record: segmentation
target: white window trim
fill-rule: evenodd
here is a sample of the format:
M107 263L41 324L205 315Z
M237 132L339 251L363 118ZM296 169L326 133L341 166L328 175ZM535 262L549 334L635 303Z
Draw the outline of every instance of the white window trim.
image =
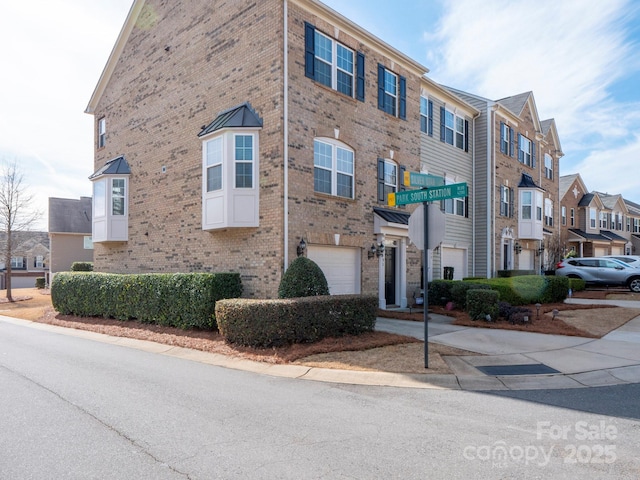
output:
M232 149L233 165L234 166L232 175L233 177L233 184L235 189L251 189L255 188L256 178L255 167L256 149L256 141L255 134L251 133L234 133ZM244 160L238 160L235 155L236 149L236 142L239 137L251 137L252 139L251 154L252 158L250 161ZM237 173L236 168L240 164L251 164L251 187L239 186L237 184Z
M545 165L544 164L545 171L545 178L552 180L553 180L553 159L549 154L545 153L545 159L544 157Z
M421 95L420 98L420 104L421 132L428 133L429 117L428 113L429 107L429 101L428 97ZM425 130L422 130L422 118L424 118ZM423 101L424 103L424 111L423 108Z
M399 94L399 78L396 74L389 70L385 68L384 71L384 81L385 105L386 108L386 99L387 95L393 98L393 108L391 112L386 112L392 115L397 117L399 114L399 106L398 102ZM394 80L393 84L395 89L395 93L390 92L387 88L388 83L387 80L388 76L392 76Z
M322 58L315 53L313 58L330 66L331 70L331 88L346 95L347 94L338 90L338 71L343 72L351 77L351 95L347 95L353 98L355 96L356 66L356 56L355 51L334 39L315 29L315 35L321 36L328 40L331 44L331 64ZM350 72L338 66L338 45L339 45L352 54L351 62L353 71ZM324 85L321 81L320 83Z
M204 142L204 169L203 174L204 186L203 190L206 192L214 192L224 190L224 177L225 173L224 150L224 140L223 136L217 136ZM209 190L209 169L212 169L220 165L220 187ZM220 155L218 160L214 159L210 165L209 162L209 155L210 151L209 149L214 147L215 144L216 148L219 144L219 153Z
M103 117L98 120L98 148L102 148L105 146L106 142L106 119L107 118Z
M331 175L331 193L316 191L314 186L314 192L322 194L334 196L340 198L347 198L351 199L355 198L355 154L354 150L344 143L337 140L325 137L318 137L314 139L314 184L315 184L315 168L328 171L329 169L323 166L317 166L315 163L315 143L317 142L331 147L331 167L330 171ZM352 172L339 171L338 167L338 149L340 149L351 153L352 159ZM351 196L349 197L338 194L338 174L339 174L351 177Z
M466 205L466 197L458 197L456 198L444 200L444 213L446 214L458 216L465 217ZM457 183L456 181L450 178L445 178L445 185L449 185ZM462 214L458 213L460 207L462 210Z

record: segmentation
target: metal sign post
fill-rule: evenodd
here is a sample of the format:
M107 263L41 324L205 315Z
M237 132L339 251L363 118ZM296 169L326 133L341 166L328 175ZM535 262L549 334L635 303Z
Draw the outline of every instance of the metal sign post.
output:
M428 221L428 202L423 202L424 228L423 268L423 290L424 294L423 307L424 337L424 364L425 368L428 368L428 306L429 305L428 298L428 241L429 237L428 226L429 222Z

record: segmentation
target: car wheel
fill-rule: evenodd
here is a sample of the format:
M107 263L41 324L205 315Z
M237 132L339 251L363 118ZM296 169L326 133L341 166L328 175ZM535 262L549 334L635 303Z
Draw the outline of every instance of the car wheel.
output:
M628 285L630 290L633 292L640 293L640 278L634 278L630 280Z

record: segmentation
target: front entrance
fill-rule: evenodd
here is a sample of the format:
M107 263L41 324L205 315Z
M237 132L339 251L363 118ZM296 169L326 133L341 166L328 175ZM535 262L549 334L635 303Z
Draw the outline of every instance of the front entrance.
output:
M397 305L396 294L396 248L391 246L385 246L385 277L384 281L385 289L385 301L387 306L393 305Z

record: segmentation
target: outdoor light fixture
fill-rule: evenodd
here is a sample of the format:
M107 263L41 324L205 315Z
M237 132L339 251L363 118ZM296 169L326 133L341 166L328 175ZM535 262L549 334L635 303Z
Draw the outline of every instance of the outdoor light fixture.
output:
M537 256L539 256L543 254L545 250L544 244L541 244L538 250L537 251Z
M385 249L384 245L381 241L378 245L374 244L372 244L370 249L369 249L367 253L368 259L370 259L374 257L375 256L380 257L384 255L384 251Z
M537 312L536 318L538 321L539 317L539 314L541 306L541 304L540 303L536 303L535 305Z
M516 255L520 254L522 250L522 248L520 244L516 241L514 245L514 250Z
M303 255L306 249L306 243L304 240L304 238L301 238L299 245L297 247L297 256L299 257Z
M557 309L553 309L552 312L552 320L555 320L555 317L559 314L559 310Z

